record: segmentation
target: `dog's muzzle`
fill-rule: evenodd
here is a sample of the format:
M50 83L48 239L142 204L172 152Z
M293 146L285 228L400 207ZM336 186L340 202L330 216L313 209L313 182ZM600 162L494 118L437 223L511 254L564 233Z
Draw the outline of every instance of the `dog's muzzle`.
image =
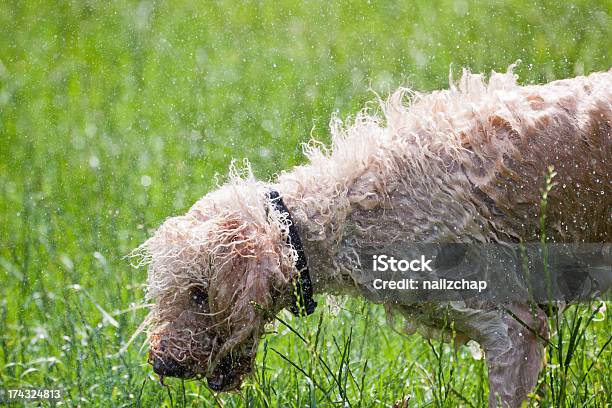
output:
M234 361L229 355L224 357L216 367L211 375L207 377L207 384L210 389L217 392L222 392L235 390L239 389L242 381L242 377L247 373L251 371L251 360L250 356L246 355Z
M185 379L193 377L193 374L189 368L185 365L169 357L164 358L150 354L149 358L149 362L152 366L155 373L162 377L172 377L181 378Z

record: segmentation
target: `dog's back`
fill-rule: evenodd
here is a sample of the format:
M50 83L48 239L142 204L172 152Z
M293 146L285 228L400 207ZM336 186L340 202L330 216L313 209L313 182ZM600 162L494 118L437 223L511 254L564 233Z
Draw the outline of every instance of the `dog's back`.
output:
M606 72L554 82L539 86L526 86L511 92L499 91L498 96L500 101L495 112L491 112L483 120L478 120L465 132L464 145L469 151L462 166L474 188L487 204L489 212L488 216L502 232L525 241L537 240L540 233L541 202L548 172L554 167L553 187L547 197L546 221L546 235L555 242L609 242L612 238L611 210L612 206L612 137L611 133L612 113L612 73Z

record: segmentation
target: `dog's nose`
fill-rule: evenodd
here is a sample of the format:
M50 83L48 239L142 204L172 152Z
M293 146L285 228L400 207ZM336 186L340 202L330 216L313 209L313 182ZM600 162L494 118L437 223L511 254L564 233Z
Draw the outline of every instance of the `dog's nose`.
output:
M151 362L155 373L161 376L173 377L177 377L181 378L186 376L187 369L175 360L170 358L163 359L159 357L154 357Z

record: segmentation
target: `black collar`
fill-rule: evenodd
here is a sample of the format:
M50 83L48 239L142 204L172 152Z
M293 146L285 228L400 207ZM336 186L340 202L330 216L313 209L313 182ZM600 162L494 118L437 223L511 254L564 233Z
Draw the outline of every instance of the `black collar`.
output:
M299 234L290 213L279 194L276 190L271 189L267 191L266 195L275 210L284 216L284 226L288 230L286 242L297 254L297 260L295 266L298 272L298 276L295 283L295 290L291 292L291 304L288 309L297 317L301 315L305 316L313 313L317 305L316 301L313 298L313 288L311 279L305 254ZM266 212L269 210L266 205Z

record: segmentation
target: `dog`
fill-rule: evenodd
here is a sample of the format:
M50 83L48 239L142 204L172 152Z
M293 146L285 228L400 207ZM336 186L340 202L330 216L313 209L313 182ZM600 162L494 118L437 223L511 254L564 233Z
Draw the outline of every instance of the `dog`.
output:
M453 322L453 329L461 337L479 342L485 353L489 375L489 406L519 407L533 389L543 365L548 319L543 309L527 301L513 300L501 305L486 301L405 303L387 302L375 297L356 253L378 245L408 242L469 242L486 243L539 241L542 189L553 166L557 185L547 193L546 233L552 242L609 242L612 237L611 212L612 146L612 70L541 85L519 86L511 65L506 73L491 72L490 78L464 70L458 82L450 81L450 89L424 94L401 88L375 109L365 108L346 124L334 117L330 124L332 137L331 148L314 141L304 146L307 163L281 173L271 182L257 181L249 170L231 170L228 181L196 202L186 214L167 219L137 251L148 266L147 296L153 305L144 323L149 329L149 362L160 377L207 378L208 387L215 391L234 391L251 371L264 327L284 307L302 317L316 310L315 294L325 293L364 296L407 318L409 328L428 336L445 334L446 329L433 317L443 314Z

